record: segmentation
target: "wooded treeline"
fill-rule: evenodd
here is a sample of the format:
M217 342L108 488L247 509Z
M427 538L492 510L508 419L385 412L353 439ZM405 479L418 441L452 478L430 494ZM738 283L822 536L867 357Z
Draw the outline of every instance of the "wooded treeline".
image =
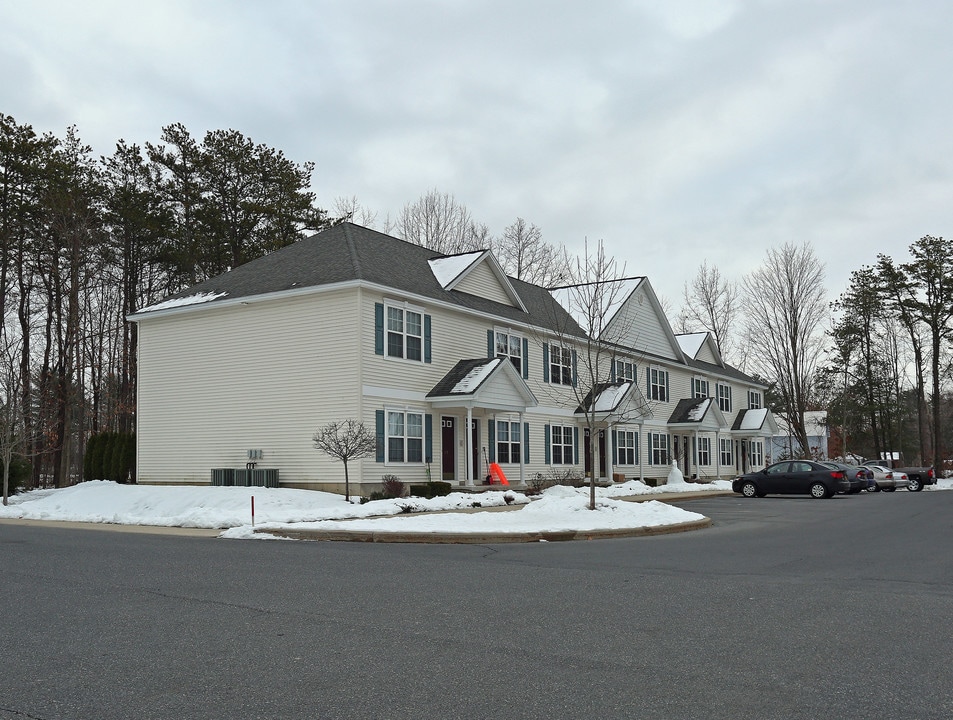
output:
M310 190L312 163L299 164L233 130L209 132L197 140L181 124L163 128L159 142L141 147L119 141L112 156L95 158L73 127L62 138L38 133L8 116L0 115L0 344L2 354L0 450L5 470L20 457L30 460L25 486L65 486L80 479L85 438L98 433L135 431L136 365L136 328L125 316L165 296L299 239L303 232L320 230L329 221Z
M158 142L141 147L119 141L112 156L95 158L72 127L60 139L0 114L0 459L5 475L22 458L23 486L65 486L81 479L85 441L96 435L126 436L135 431L137 326L124 320L129 314L193 284L286 245L333 222L310 189L313 164L295 162L233 130L212 130L198 140L180 123L163 128ZM809 447L803 412L827 408L832 434L845 438L848 450L872 459L897 450L920 462L941 462L950 449L950 339L953 334L953 243L928 235L910 246L910 259L899 263L886 256L852 274L850 285L829 310L822 266L809 244L770 248L761 267L739 281L731 281L705 262L685 287L680 313L666 306L677 332L711 331L727 362L772 384L766 400L803 448ZM336 201L333 214L448 254L492 248L507 274L545 287L583 281L565 247L546 243L539 228L519 217L496 238L451 195L433 190L382 222L354 198Z

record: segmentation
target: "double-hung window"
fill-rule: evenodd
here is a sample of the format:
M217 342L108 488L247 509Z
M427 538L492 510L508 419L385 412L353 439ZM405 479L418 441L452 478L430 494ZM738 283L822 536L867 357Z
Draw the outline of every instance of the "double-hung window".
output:
M733 466L732 439L720 439L720 465L724 467L729 467Z
M550 430L551 436L551 461L553 465L566 464L573 464L573 457L574 441L573 428L569 426L552 425Z
M757 391L748 390L748 409L762 409L762 397L761 393Z
M761 468L764 464L763 441L751 441L749 445L749 463L752 469L756 469Z
M699 436L697 439L697 465L702 466L711 466L711 438L706 436Z
M570 386L573 385L573 354L571 348L555 345L550 345L549 350L549 368L550 382L554 384L558 384Z
M731 389L729 385L721 383L716 383L716 390L719 408L722 412L731 412Z
M638 434L634 431L618 430L616 433L616 445L617 453L616 464L621 465L636 465L636 446Z
M655 367L649 368L649 389L650 399L660 401L668 401L668 371Z
M388 410L386 427L387 435L386 441L387 453L386 461L393 463L418 463L423 462L423 440L424 432L423 413L400 410Z
M509 358L516 369L522 374L524 358L522 356L523 345L521 337L505 331L496 330L495 333L495 353L497 357Z
M709 390L709 381L704 378L694 377L692 380L692 397L697 398L705 398L710 397Z
M625 381L634 382L635 378L635 364L618 358L613 361L613 380L616 382L623 382Z
M499 463L520 463L520 458L521 439L520 434L520 423L516 422L502 421L496 421L496 461Z
M388 357L403 358L419 362L423 360L422 352L423 340L423 318L422 313L400 307L386 306L386 352Z
M652 465L661 466L669 464L669 435L662 433L650 433L650 445Z

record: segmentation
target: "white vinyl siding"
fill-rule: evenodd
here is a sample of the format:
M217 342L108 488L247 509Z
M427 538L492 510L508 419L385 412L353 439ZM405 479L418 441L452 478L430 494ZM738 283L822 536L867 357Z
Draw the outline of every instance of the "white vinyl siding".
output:
M482 262L471 270L469 274L454 286L454 289L501 303L506 305L513 306L513 302L507 294L495 274L485 262Z
M211 468L244 468L248 449L262 449L260 468L278 468L281 480L338 478L341 465L313 449L310 437L326 422L359 416L360 375L347 369L357 367L362 348L361 318L355 289L216 308L206 308L142 320L139 325L138 480L149 483L209 483ZM360 460L351 471L360 470Z

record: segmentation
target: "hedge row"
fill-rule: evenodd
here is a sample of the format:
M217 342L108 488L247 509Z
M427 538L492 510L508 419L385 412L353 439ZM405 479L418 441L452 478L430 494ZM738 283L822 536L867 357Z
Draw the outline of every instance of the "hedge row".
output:
M135 433L104 432L91 436L87 442L84 458L84 480L111 480L121 483L134 482L135 458Z

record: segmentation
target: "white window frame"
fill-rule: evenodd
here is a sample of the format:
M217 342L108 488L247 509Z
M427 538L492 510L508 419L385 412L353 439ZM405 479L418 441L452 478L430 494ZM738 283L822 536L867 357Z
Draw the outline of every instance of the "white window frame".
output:
M750 390L748 392L748 409L761 409L763 405L762 393L758 391Z
M654 466L665 466L670 464L670 439L668 433L651 432L649 435L650 464Z
M732 408L732 399L731 386L726 383L716 383L716 393L719 409L723 412L731 412Z
M636 457L637 457L638 437L638 431L618 429L616 432L616 464L622 466L633 466L637 464Z
M650 399L662 402L668 402L668 371L663 368L657 366L649 367L649 377Z
M515 333L512 330L503 328L494 328L494 351L496 357L501 357L508 358L522 376L524 364L526 360L523 356L523 336Z
M384 301L384 357L391 359L401 359L417 363L423 363L425 359L424 336L425 313L422 308L414 307L408 304L395 303ZM400 355L392 351L391 338L400 338ZM417 349L420 357L409 357L409 350L412 343ZM408 322L411 315L417 318L416 332L411 331L413 326Z
M707 436L700 436L697 438L696 457L696 464L700 467L709 467L712 465L711 446L711 438Z
M572 426L550 425L550 465L574 465L574 430ZM561 459L557 460L557 449L560 458ZM557 433L560 441L557 443Z
M760 468L764 466L764 445L762 441L753 441L749 441L749 463L752 468Z
M521 423L508 420L496 420L495 442L496 446L495 455L497 462L501 464L517 464L521 463L522 441L522 427ZM502 452L505 448L506 453Z
M692 398L706 398L711 397L710 392L710 384L707 378L701 377L692 377Z
M635 363L621 359L613 359L613 381L624 381L635 382Z
M424 463L425 439L425 412L407 408L385 408L385 464L416 465ZM419 444L420 460L410 459L411 455L416 453ZM400 453L393 452L396 447L396 441L400 441ZM410 417L419 418L419 424L410 422ZM399 416L399 424L395 423Z
M734 467L733 454L733 440L730 438L720 438L719 451L720 467Z
M549 378L550 384L569 386L573 386L573 349L568 346L564 346L556 344L550 344L549 351Z

